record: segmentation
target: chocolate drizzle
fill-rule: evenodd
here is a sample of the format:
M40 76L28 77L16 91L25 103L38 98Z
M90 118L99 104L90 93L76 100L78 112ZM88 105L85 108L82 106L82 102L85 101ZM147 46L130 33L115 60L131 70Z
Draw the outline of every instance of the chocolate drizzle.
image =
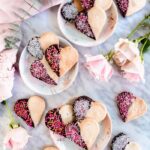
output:
M28 126L33 127L34 127L34 124L30 115L30 113L28 107L28 99L20 99L22 100L18 100L15 104L14 109L15 113L25 121Z
M52 69L57 75L58 76L60 77L60 65L59 67L60 63L60 51L61 51L58 45L53 45L49 46L49 47L45 52L45 57L49 64Z

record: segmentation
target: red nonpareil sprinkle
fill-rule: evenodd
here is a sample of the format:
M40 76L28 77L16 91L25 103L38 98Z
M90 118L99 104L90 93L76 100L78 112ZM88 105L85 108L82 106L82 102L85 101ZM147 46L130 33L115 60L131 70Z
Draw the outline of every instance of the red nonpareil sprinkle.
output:
M30 113L28 107L28 99L20 99L22 100L18 100L15 104L14 109L15 113L25 121L27 125L31 126L29 127L34 127L34 124L30 115Z
M55 133L65 137L65 126L63 122L62 121L61 115L60 115L58 110L56 109L52 109L54 110L51 110L46 114L45 119L45 123L47 127Z
M67 138L68 138L81 147L85 149L87 149L87 147L80 134L80 130L77 123L71 123L73 124L68 124L65 129L65 133Z
M43 64L38 60L35 60L31 65L30 71L33 77L34 77L48 84L53 85L57 85L55 81L48 75L46 69L45 69Z
M60 67L59 69L60 57L60 47L59 49L58 45L51 45L45 52L45 57L53 71L58 75L56 76L60 76L60 71L59 73Z
M128 92L124 92L120 93L117 97L117 103L121 117L123 121L127 121L126 120L128 114L128 111L131 105L135 99L136 98L132 93Z
M86 11L83 11L81 12L76 16L75 21L75 25L78 30L87 36L93 39L95 39L95 37L90 26L88 22L88 18L87 13Z
M95 0L80 0L81 2L82 7L85 9L89 9L93 7L94 5Z

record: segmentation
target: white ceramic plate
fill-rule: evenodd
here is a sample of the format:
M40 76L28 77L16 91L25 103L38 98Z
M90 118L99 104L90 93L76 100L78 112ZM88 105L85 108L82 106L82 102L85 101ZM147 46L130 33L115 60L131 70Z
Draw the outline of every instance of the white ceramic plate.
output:
M99 123L100 128L100 132L93 146L90 150L104 150L104 149L107 145L110 140L112 133L112 122L109 114L107 110L107 114L103 121ZM68 139L56 134L51 131L50 130L50 135L55 145L61 150L83 150L82 148L77 145L73 142ZM105 106L101 101L101 104Z
M113 33L116 27L118 19L118 13L117 8L114 2L113 1L112 5L109 10L106 11L108 17L107 22L98 40L94 40L88 37L76 29L75 25L73 23L69 23L64 20L61 14L61 9L63 5L67 2L69 2L72 0L65 0L60 6L58 12L57 18L59 27L64 36L73 43L79 45L79 46L88 47L97 46L97 45L102 43L106 41Z
M54 86L52 86L44 82L37 79L31 75L30 70L31 63L35 61L33 60L37 60L29 54L26 47L25 47L21 55L19 63L19 67L21 76L25 84L32 90L40 94L45 95L51 95L59 93L65 90L70 87L73 82L75 79L78 73L78 63L72 67L72 69L67 72L67 74L60 78L59 82L58 80L58 85ZM60 43L61 46L63 47L67 45L73 46L68 42L68 41L61 37L59 37Z

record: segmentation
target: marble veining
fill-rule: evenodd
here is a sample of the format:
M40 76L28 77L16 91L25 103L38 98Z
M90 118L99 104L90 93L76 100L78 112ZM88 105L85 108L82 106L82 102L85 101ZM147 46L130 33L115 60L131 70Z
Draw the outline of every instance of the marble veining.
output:
M95 81L89 74L83 65L84 61L85 61L84 56L86 54L90 54L95 55L99 53L106 53L109 49L113 48L114 43L121 37L125 37L138 22L143 18L145 14L149 13L150 8L150 4L148 4L143 10L132 16L125 19L119 16L119 21L116 30L111 38L103 44L96 47L90 48L85 48L74 45L78 50L80 55L80 64L78 76L72 86L67 90L59 94L51 96L44 96L46 100L47 106L45 113L50 109L58 106L68 101L71 97L83 95L87 95L96 100L100 100L106 105L109 112L111 116L113 125L113 132L112 137L120 132L124 132L128 134L132 139L138 142L141 146L143 150L150 150L150 109L150 70L149 68L150 64L150 53L145 55L145 77L146 81L145 84L140 83L138 84L133 84L129 83L116 74L110 81L111 82L106 83L99 81ZM34 36L46 31L52 31L61 36L63 36L58 28L56 17L57 7L53 7L25 21L22 25L22 41L21 45L20 52L26 44L29 39ZM120 92L126 90L133 92L136 95L143 98L147 102L148 106L148 112L142 117L136 120L129 123L123 123L119 116L118 110L116 106L115 99L116 95ZM27 129L32 137L31 137L29 142L23 150L41 150L44 146L53 144L52 142L47 129L44 122L44 116L40 125L34 129L29 128L23 121L16 116L16 118L20 123L24 127ZM13 97L9 99L9 105L13 108L15 101L22 98L26 98L32 95L36 94L27 87L20 78L19 71L16 71L13 92ZM4 106L0 105L0 150L4 150L2 145L4 136L9 129L8 126L9 122L8 115L4 108ZM110 150L109 144L106 148L106 150ZM17 70L19 70L18 67L17 65Z

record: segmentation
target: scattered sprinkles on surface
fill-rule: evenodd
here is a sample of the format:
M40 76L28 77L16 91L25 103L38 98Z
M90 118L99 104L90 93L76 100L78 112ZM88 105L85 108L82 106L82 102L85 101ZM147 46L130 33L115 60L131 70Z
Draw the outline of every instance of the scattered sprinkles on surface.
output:
M128 113L129 108L134 100L135 100L136 97L131 93L129 92L124 92L120 93L117 97L117 103L121 117L123 121L127 121L126 120Z
M87 149L87 147L80 134L80 130L77 123L71 123L73 124L68 124L65 128L65 133L67 138L68 138L72 141L74 142L81 147L85 149Z
M43 64L38 60L35 60L31 65L30 71L33 77L34 77L48 84L53 85L57 85L55 81L48 75L46 69L45 69Z
M46 114L45 119L45 123L48 128L57 134L58 134L65 137L65 126L63 122L62 121L61 115L60 115L58 110L56 109L52 109L54 110L51 110Z
M87 12L83 11L81 12L76 16L75 21L75 25L78 30L89 37L93 39L95 39L95 37L90 26L88 22L88 19Z
M70 22L73 22L78 13L78 10L74 4L75 3L68 3L64 4L64 5L61 10L61 13L64 19Z
M58 75L56 76L60 76L60 71L59 73L60 67L59 69L60 57L60 47L59 49L58 45L51 45L45 52L45 57L53 71Z
M30 113L28 107L28 99L20 99L22 100L18 100L15 104L14 109L15 113L25 121L28 126L33 127L34 127L34 124L30 115Z
M31 55L39 59L42 59L43 57L43 53L41 49L39 41L38 42L39 37L36 37L32 38L29 42L27 46L27 49Z
M128 136L127 135L123 133L119 133L118 135L114 137L112 141L111 150L125 150L126 145L129 144L130 140Z
M76 120L80 120L85 118L86 114L90 107L91 103L93 100L90 98L86 96L80 96L82 97L78 97L75 101L73 105L73 109L76 117Z

